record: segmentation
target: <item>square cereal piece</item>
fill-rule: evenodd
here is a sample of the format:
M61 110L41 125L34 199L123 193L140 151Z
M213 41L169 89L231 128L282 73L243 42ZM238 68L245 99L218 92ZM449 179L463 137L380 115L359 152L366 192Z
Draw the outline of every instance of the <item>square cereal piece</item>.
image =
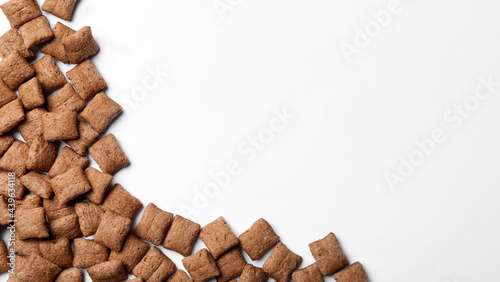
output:
M273 248L280 240L280 238L274 231L267 221L261 218L251 225L252 226L238 237L241 246L246 253L250 256L252 260L256 260L262 258L266 252Z
M57 175L61 174L72 168L79 167L83 169L89 165L89 159L76 153L75 151L68 147L63 147L59 153L56 159L54 165L50 169L48 173L49 177L53 178Z
M357 262L355 262L342 270L334 274L335 281L340 282L367 282L369 281L361 263Z
M45 97L41 85L36 77L35 77L20 85L18 90L19 94L19 97L21 100L25 109L27 110L31 110L37 107L43 106L45 103Z
M142 259L133 269L133 274L137 277L144 279L146 281L164 281L174 273L176 269L176 267L174 263L157 248L153 246Z
M31 144L35 138L39 136L43 136L43 132L42 119L43 114L47 112L47 109L40 107L42 108L36 108L26 113L25 120L17 127L22 136L25 141L29 144Z
M99 133L97 132L89 126L82 120L78 117L78 124L79 138L71 140L64 141L71 147L79 154L83 155L94 142L98 139Z
M75 238L74 241L74 245L73 266L77 268L87 268L100 263L104 262L108 260L108 249L105 247L97 243L93 240L89 240L81 238Z
M69 35L62 39L63 46L64 46L68 56L70 63L74 64L78 64L82 62L89 57L96 54L99 50L99 47L92 34L92 29L88 26L86 26L81 29L73 34Z
M29 190L35 194L43 198L50 198L53 194L53 190L50 184L50 178L46 175L42 173L36 171L32 171L25 175L20 178L22 184Z
M322 275L316 263L314 263L306 267L295 271L292 275L292 280L298 282L323 282L324 280Z
M64 270L60 273L55 281L56 282L82 282L84 281L83 277L83 273L82 270L74 268L72 269L68 269Z
M239 241L230 228L223 217L219 217L218 219L207 225L201 229L199 236L200 238L205 244L210 251L214 258L216 259L225 252L239 244ZM221 241L220 238L225 238Z
M19 177L25 174L27 170L26 165L29 147L26 143L16 140L14 142L4 155L0 159L0 169L10 172L14 172Z
M12 28L17 29L25 23L42 15L42 13L36 1L28 0L11 0L0 6L0 7L5 15L9 21Z
M18 200L16 203L16 209L22 209L20 208L26 209L30 209L35 208L42 207L42 202L40 197L34 194L27 194L22 200Z
M317 263L322 274L326 276L331 275L341 269L345 267L349 264L348 260L337 240L336 236L330 232L325 238L316 241L308 245L313 256Z
M9 55L0 62L0 78L2 78L4 82L10 89L14 90L25 81L34 76L35 70L17 50Z
M134 234L143 239L152 243L157 246L161 244L165 238L166 233L172 222L173 218L173 214L164 211L160 209L151 202L146 208L137 226L135 227Z
M54 163L57 156L57 151L59 146L59 142L49 142L44 139L43 136L36 136L32 141L29 146L28 156L27 163L27 169L32 170L37 170L46 172L50 170L50 169Z
M143 206L141 202L137 198L133 196L127 191L119 184L115 184L102 205L102 208L107 211L112 211L117 213L123 216L128 218L133 219L142 208Z
M16 232L19 239L24 240L34 238L45 238L49 237L49 232L45 216L45 210L41 207L37 207L39 208L23 209L16 210L17 224Z
M100 206L95 204L91 202L79 202L75 204L76 215L77 213L81 231L85 237L87 237L95 234L100 223L103 213L104 213Z
M88 269L87 272L92 280L94 282L117 282L122 281L128 278L128 274L125 271L123 264L119 261L107 261L93 266Z
M78 123L78 113L70 111L63 111L59 112L53 112L45 113L42 117L43 131L43 135L45 140L50 142L64 140L70 140L79 138Z
M176 215L173 220L170 230L168 232L163 245L164 248L172 250L177 252L184 256L188 256L191 255L194 245L197 239L200 232L200 225L190 220L186 219L179 215Z
M54 36L52 40L44 45L41 49L42 53L50 55L64 63L69 63L69 59L62 43L63 38L76 32L74 30L59 22L57 22L53 29Z
M7 248L3 240L0 240L0 273L2 273L7 272L10 268L9 264L10 262L6 255L8 255Z
M243 270L239 280L241 282L265 282L269 279L268 278L267 274L260 268L254 266L250 264L247 264Z
M76 214L74 204L71 205L67 204L60 204L54 196L53 198L49 199L43 199L42 202L43 208L44 208L47 215L48 221L60 218L68 215L72 215Z
M25 44L27 48L31 48L35 46L46 42L50 40L54 35L51 29L48 21L45 16L40 16L22 25L19 30L24 40Z
M49 181L54 191L56 197L60 204L65 204L71 201L79 196L84 194L90 191L91 187L83 171L80 167L76 167L56 176Z
M279 282L285 282L289 281L293 272L298 268L302 261L302 258L291 251L281 242L276 245L271 254L268 258L263 265L262 269L272 278Z
M46 55L33 64L33 68L35 69L35 74L39 81L45 94L48 95L55 90L60 88L64 86L67 82L65 77L58 67L54 59L51 55Z
M0 157L8 150L13 143L15 139L13 136L9 135L3 135L5 136L0 136Z
M16 177L12 181L12 177L9 177L9 172L5 171L0 171L0 195L2 195L8 198L12 196L17 200L19 200L23 198L25 194L25 188L18 177ZM14 195L8 191L12 188L9 185L9 179L11 183L13 181L14 181L15 185L15 190Z
M68 268L72 267L73 263L73 255L71 249L70 240L66 238L62 238L62 239L46 241L41 241L39 244L39 249L42 257L48 260L64 269L64 268Z
M87 100L99 92L104 90L107 86L103 78L99 73L93 63L88 59L87 59L66 73L67 77L69 78L79 94L83 100Z
M77 0L46 0L43 4L41 9L56 16L60 18L68 21L71 20L72 15L76 4Z
M227 252L221 256L216 260L217 267L219 268L221 274L216 278L218 282L226 282L241 275L241 274L247 263L244 258L239 247L235 247Z
M81 114L81 118L85 120L92 128L101 133L105 130L114 118L118 116L121 112L122 108L113 100L106 96L104 92L99 92L94 98L85 108Z
M100 223L95 234L95 241L100 244L112 250L117 251L121 250L126 237L132 225L131 219L120 215L114 212L110 211L106 211L103 215Z
M134 268L140 261L144 255L145 255L149 248L149 244L141 240L134 235L133 234L129 234L126 239L120 252L115 251L111 251L110 255L109 260L116 260L121 261L126 268L128 273L132 273Z
M216 277L220 275L220 272L213 257L207 249L201 249L193 255L186 257L181 261L194 282L203 282Z
M70 83L67 83L58 91L49 97L48 97L46 102L47 104L47 109L51 112L64 111L64 110L68 111L72 111L79 112L84 108L86 104L84 100L79 96Z
M15 276L22 281L53 282L61 271L62 271L60 267L53 263L48 260L36 255L28 257L26 262L19 270L15 272Z
M39 248L40 240L38 239L34 239L22 240L16 239L15 242L15 254L22 256L40 255L41 257L41 253Z
M66 238L71 240L80 237L83 235L80 229L78 216L74 214L68 215L55 219L49 220L48 225L49 223L49 232L52 238L58 239L61 238Z
M1 108L12 101L13 101L18 98L17 94L13 91L4 83L2 79L0 79L0 108Z
M20 99L16 99L3 106L0 110L0 136L8 132L14 128L18 125L24 120L25 116L22 103Z
M122 168L130 164L130 162L121 148L116 138L113 134L109 134L98 141L92 145L89 149L90 154L99 166L102 172L112 175Z
M104 196L114 176L107 174L103 173L92 167L88 167L85 171L85 174L92 188L90 192L84 195L88 200L96 204L101 204L104 198Z
M21 55L27 59L34 57L34 53L28 48L26 46L22 37L16 29L11 29L0 37L0 57L3 59L12 53L18 51Z
M191 278L189 277L185 271L178 269L175 273L170 279L169 282L192 282Z
M8 203L6 198L2 196L0 196L0 229L2 229L8 225L13 218L11 218L11 216L10 212L8 208Z

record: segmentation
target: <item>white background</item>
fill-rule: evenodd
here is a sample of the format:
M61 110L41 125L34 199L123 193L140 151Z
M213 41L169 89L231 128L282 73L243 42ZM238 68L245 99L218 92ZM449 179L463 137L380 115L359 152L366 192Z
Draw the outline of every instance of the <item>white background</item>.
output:
M152 202L168 212L181 213L181 204L191 205L196 192L211 182L209 172L222 170L231 159L241 163L241 172L197 215L189 215L191 219L204 225L222 215L238 235L260 217L267 219L290 249L304 258L303 267L313 262L307 244L334 231L351 262L362 261L371 282L428 281L434 282L497 281L500 228L499 222L500 140L500 87L456 130L443 120L443 113L475 92L479 76L492 76L500 81L500 47L498 1L400 1L401 10L349 63L339 47L343 42L353 44L357 28L362 29L374 19L370 12L385 9L390 1L260 0L231 1L236 6L221 20L211 1L108 1L87 0L79 2L71 26L74 30L90 24L102 51L92 59L108 83L107 95L128 107L108 130L117 136L132 165L116 174L115 179L145 204ZM436 127L445 129L447 137L414 173L392 191L383 176L386 171L396 171L400 155L406 158L417 148L413 141L428 138ZM267 127L275 109L285 108L296 118L248 163L238 151L238 146ZM171 74L141 97L137 95L149 70L157 68ZM0 24L3 33L8 30L8 22L2 17ZM165 251L179 266L181 256ZM52 27L58 19L50 16Z

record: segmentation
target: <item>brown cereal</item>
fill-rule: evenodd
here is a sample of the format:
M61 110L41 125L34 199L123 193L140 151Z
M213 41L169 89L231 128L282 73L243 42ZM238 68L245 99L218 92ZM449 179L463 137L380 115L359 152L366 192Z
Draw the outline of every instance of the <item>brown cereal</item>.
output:
M73 268L75 269L68 269L64 270L60 273L55 281L56 282L83 282L83 274L82 270Z
M186 257L182 260L183 265L189 273L191 277L194 282L203 282L216 277L220 275L220 272L213 257L207 249L201 249L193 255Z
M35 70L17 50L9 55L0 62L0 78L2 78L4 82L10 89L14 90L25 81L34 76Z
M50 198L53 194L53 190L50 184L50 178L46 175L42 173L36 171L32 171L25 175L20 178L22 184L29 190L39 196L43 198Z
M51 112L47 113L42 116L43 130L43 135L45 140L51 142L55 141L76 139L79 138L78 123L78 113L74 112L66 111L62 111L60 112Z
M151 202L146 208L142 216L140 221L135 228L134 233L139 237L143 239L152 243L157 246L161 244L165 238L165 235L172 222L173 218L173 214L164 211L160 209Z
M48 21L45 16L40 16L26 23L19 27L19 30L24 40L25 44L27 48L31 48L35 46L46 42L50 40L54 35L51 29Z
M74 214L68 215L55 219L49 220L48 225L49 223L49 230L52 237L57 239L62 238L74 239L82 236L82 233L80 229L79 223L78 216Z
M252 260L256 260L261 258L264 254L275 246L280 240L280 238L274 231L267 221L262 218L260 218L246 231L239 236L239 241L244 251L250 256Z
M66 73L67 77L69 78L79 94L83 100L87 100L99 92L104 90L107 86L106 83L95 67L93 63L88 59L87 59Z
M7 226L13 218L11 218L11 215L9 209L7 200L2 196L0 196L0 229L1 229Z
M167 249L169 249L177 252L184 256L188 256L191 255L194 245L197 239L200 232L200 225L187 219L186 219L179 215L176 215L173 220L171 227L165 239L163 246Z
M49 221L52 220L60 218L68 215L72 215L76 214L75 208L74 205L65 204L61 204L57 201L56 197L54 197L50 199L43 199L42 203L46 213L49 220Z
M122 248L119 252L115 251L111 251L109 259L112 260L116 260L121 261L126 268L127 272L132 273L135 266L140 262L141 258L145 255L149 248L149 244L141 240L134 235L130 233L125 240Z
M244 258L239 247L235 247L222 255L216 261L217 266L219 269L221 274L216 278L218 282L225 282L237 277L240 276L247 263Z
M13 172L19 177L25 174L27 170L26 165L29 147L26 143L16 140L14 142L4 155L0 159L0 169L6 171Z
M20 208L28 209L42 207L42 202L40 197L34 194L28 194L21 200L16 201L16 209L22 209Z
M102 217L103 211L100 206L95 204L91 202L79 202L75 204L76 215L77 213L81 231L85 237L95 234L100 223Z
M349 264L348 260L341 248L335 235L330 232L327 236L310 244L309 245L310 250L319 267L322 274L326 276L326 275L330 275L345 267Z
M19 97L21 100L25 109L30 110L37 107L43 106L45 103L45 97L40 83L39 82L37 77L35 77L20 85L18 90L19 94Z
M170 282L192 282L192 280L187 274L185 271L178 269L175 273L171 278L169 281Z
M100 133L104 132L104 131L115 117L121 112L122 108L114 101L107 96L106 96L104 92L99 92L94 98L84 109L80 116L94 129Z
M75 167L61 174L56 176L50 180L50 183L53 188L56 197L60 204L65 204L79 196L84 194L90 191L91 187L82 169L78 167Z
M51 112L62 111L66 110L67 111L74 111L78 112L82 110L85 106L85 101L79 96L70 83L67 83L58 91L49 97L48 97L46 101L47 105L47 109Z
M90 201L97 204L101 204L104 198L105 193L111 182L114 176L107 174L103 173L92 167L88 167L85 171L85 174L92 188L91 191L84 195Z
M54 36L52 40L44 45L41 49L41 52L45 54L51 55L55 58L63 62L64 63L68 63L69 61L66 51L62 43L63 38L76 32L74 30L59 22L57 22L53 29Z
M22 281L52 282L56 279L57 275L61 272L61 268L48 260L41 257L37 255L29 256L27 260L19 270L15 272L15 276Z
M265 282L269 279L268 278L267 274L260 268L254 266L250 264L247 264L243 270L239 280L241 282Z
M17 127L22 136L25 141L29 144L31 144L35 138L35 137L39 136L43 136L43 132L42 119L43 114L48 111L44 108L36 108L26 113L26 117L24 121Z
M4 134L11 130L18 125L24 120L25 116L22 103L20 99L16 99L3 106L0 110L0 135Z
M50 170L56 159L57 155L57 151L59 146L59 142L49 142L44 139L43 136L35 136L31 142L29 148L28 153L27 164L27 169L32 170L38 170L46 172Z
M112 250L117 251L121 250L126 237L132 225L131 219L120 215L112 211L106 211L103 215L100 223L95 234L95 238L96 242L101 244L107 247Z
M48 260L64 269L64 268L68 268L72 267L73 263L73 256L70 244L70 240L66 238L61 239L48 241L41 241L39 244L39 249L42 257Z
M22 37L16 29L11 29L0 37L0 57L3 59L12 53L17 51L24 57L28 59L34 57L34 53L28 48L26 46Z
M16 235L22 240L34 238L45 238L49 236L49 232L46 221L45 216L45 210L41 207L36 208L26 209L18 209L16 212L17 222Z
M54 164L51 168L48 173L49 177L54 177L59 174L61 174L74 167L79 167L83 169L88 166L89 162L88 157L85 157L78 154L75 151L68 147L63 147L57 156Z
M133 274L137 277L143 278L146 281L164 281L174 273L176 269L176 267L174 263L157 248L153 246L142 259L133 269Z
M36 1L28 0L10 0L0 6L3 12L9 21L12 28L17 29L25 23L42 15L42 13Z
M2 273L7 272L10 268L9 264L10 262L7 256L8 255L7 248L3 240L0 240L0 273Z
M200 238L205 244L210 251L214 258L216 259L225 252L230 249L239 244L238 238L234 234L228 225L223 217L219 217L218 219L207 225L201 229L199 236Z
M306 267L295 271L292 275L292 280L298 282L323 282L324 280L322 275L317 265L317 263L314 263Z
M143 206L141 202L137 198L133 196L127 191L119 184L115 184L102 205L103 209L115 212L119 214L128 218L133 219L142 208Z
M15 139L13 136L9 135L4 135L6 136L0 136L0 157L4 154L13 143Z
M108 249L105 247L97 243L93 240L89 240L81 238L75 238L74 241L74 245L73 266L77 268L86 268L104 262L108 260Z
M357 262L355 262L342 270L334 274L335 281L340 282L367 282L369 281L361 263Z
M4 83L2 79L0 79L0 108L1 108L12 101L18 98L17 94L13 91Z
M127 280L125 281L132 282L144 282L144 279L140 278L136 278Z
M43 4L41 9L52 14L60 18L68 21L71 20L72 15L76 4L77 0L46 0Z
M8 198L12 196L17 200L19 200L23 198L25 193L25 188L18 177L15 177L14 180L15 188L14 195L10 195L12 194L8 192L11 188L9 185L9 172L5 171L0 171L0 195L2 195Z
M35 69L35 74L39 81L45 94L48 95L55 90L60 88L66 84L67 82L65 77L58 67L54 59L51 55L46 55L33 64L33 68Z
M279 282L285 282L290 280L292 273L298 268L302 261L302 258L298 255L289 250L284 244L280 242L276 245L271 254L265 262L262 268L268 275Z
M119 261L107 261L93 266L88 269L87 272L92 280L94 282L117 282L122 281L128 278L128 276L124 268L123 264Z
M122 150L116 138L113 134L109 134L98 141L92 145L89 149L90 154L99 166L102 172L109 174L113 174L122 168L130 164L130 162Z
M74 33L63 38L62 41L68 56L70 63L74 64L78 64L80 63L89 57L96 54L99 50L99 47L92 34L92 29L88 26L87 26Z
M73 140L69 140L65 141L68 145L72 147L76 152L82 155L86 152L87 152L88 148L98 139L99 133L97 132L80 119L78 119L78 124L79 138Z
M41 255L40 248L39 250L40 240L38 239L32 239L24 240L16 239L15 242L15 253L22 256Z

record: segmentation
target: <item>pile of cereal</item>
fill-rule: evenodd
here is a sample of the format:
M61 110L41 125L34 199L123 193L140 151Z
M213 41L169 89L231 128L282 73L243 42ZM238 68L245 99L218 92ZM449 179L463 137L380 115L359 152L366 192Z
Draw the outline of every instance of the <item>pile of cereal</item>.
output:
M213 278L222 282L238 278L243 282L267 281L269 277L279 281L323 281L323 276L333 275L338 282L358 282L369 281L359 261L350 265L333 232L309 245L315 263L299 270L302 258L286 247L266 220L260 218L246 231L237 238L222 216L204 227L188 219L162 210L152 203L147 205L137 226L133 227L133 221L144 205L119 184L111 185L114 174L130 163L113 134L105 134L106 128L121 113L121 107L103 92L108 87L90 58L100 51L89 26L76 31L59 22L52 28L36 2L32 0L11 0L0 6L13 28L0 37L0 196L0 227L12 230L9 247L0 241L0 272L10 272L9 281L83 281L83 268L94 281L125 281L132 273L136 278L128 281L207 281ZM45 0L41 9L65 20L71 20L76 0ZM177 269L175 264L160 250L160 246L184 256L182 263L187 272ZM266 253L271 252L261 268L248 263L243 255L243 251L254 261L263 258ZM64 75L54 60L77 65ZM193 253L193 248L199 237L207 247ZM101 170L90 167L87 153L91 155ZM35 57L34 46L45 55L32 64ZM13 135L17 129L24 140L16 140Z

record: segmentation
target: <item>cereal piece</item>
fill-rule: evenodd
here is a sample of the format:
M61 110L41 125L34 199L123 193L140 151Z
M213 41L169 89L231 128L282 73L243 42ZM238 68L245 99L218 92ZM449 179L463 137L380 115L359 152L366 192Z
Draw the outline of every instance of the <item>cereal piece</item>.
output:
M115 251L111 251L110 255L109 260L116 260L121 261L126 268L127 272L132 273L135 266L140 262L141 258L145 255L149 248L149 244L141 240L134 235L133 234L129 234L126 239L120 252Z
M2 79L0 79L0 108L1 108L5 105L18 98L17 94L13 91L4 83Z
M8 204L7 199L4 198L6 197L0 196L0 229L1 229L7 226L10 222L12 220L10 212L8 208Z
M89 236L94 235L101 221L103 211L101 207L91 202L79 202L75 204L76 215L77 213L81 231L85 237Z
M250 256L252 260L256 260L261 258L265 253L271 249L280 241L280 237L274 232L272 228L267 221L262 218L260 218L246 231L239 236L239 241L244 251Z
M84 281L83 277L83 273L82 270L78 269L66 269L61 272L55 281L56 282L82 282Z
M29 147L27 161L26 165L28 170L38 170L46 172L50 170L56 159L57 155L57 151L59 146L59 142L49 142L44 139L43 136L35 136L31 142Z
M41 207L36 208L28 209L18 209L16 212L17 221L16 225L16 235L22 240L34 238L45 238L49 236L49 232L46 221L45 216L45 210Z
M230 228L227 224L223 217L219 217L219 218L211 223L202 228L199 235L200 238L205 244L210 251L214 258L216 259L225 252L230 249L239 244L238 238L234 234Z
M293 272L298 268L302 261L302 258L291 251L281 242L276 245L271 254L268 258L263 265L262 269L266 273L271 277L279 282L284 282L289 281Z
M106 96L104 92L99 92L94 98L84 109L80 116L94 129L100 133L104 132L104 131L115 117L121 112L122 108L113 100Z
M243 270L239 280L241 282L265 282L269 279L268 278L267 274L260 268L254 266L250 264L247 264Z
M65 238L72 239L80 237L83 235L80 229L78 218L78 216L74 214L68 215L55 219L49 220L48 225L49 223L49 230L52 237L57 239L60 238Z
M29 147L26 143L16 140L14 142L4 155L0 159L0 169L11 172L15 172L16 176L21 176L25 174L27 170L26 165Z
M46 42L50 40L54 35L51 29L48 21L45 16L40 16L26 23L19 27L19 30L24 40L25 44L27 48L31 48L35 46Z
M94 142L98 139L99 133L97 132L80 119L78 119L78 125L79 137L78 139L70 140L65 141L68 145L72 147L77 153L83 155Z
M77 268L86 268L104 262L108 260L108 249L105 247L97 243L93 240L89 240L81 238L75 238L74 241L74 247L73 266Z
M66 238L63 238L58 240L44 241L39 242L39 249L42 257L48 260L64 269L64 268L68 268L72 267L73 263L73 256L70 244L70 240Z
M25 23L42 15L42 13L36 1L28 0L11 0L0 6L0 7L5 15L9 21L12 28L17 29Z
M10 89L14 90L25 81L34 76L35 70L18 51L12 53L5 58L0 62L0 78L2 78L4 82Z
M189 273L191 277L194 282L203 282L216 277L220 275L220 272L218 268L214 259L207 249L201 249L193 255L186 257L182 260L183 265Z
M110 211L106 211L103 215L101 221L95 234L95 238L96 242L101 244L107 247L112 250L117 251L121 250L126 237L132 225L131 219L122 216L114 212Z
M72 15L76 4L77 0L46 0L43 4L41 9L52 14L60 18L68 21L71 20Z
M141 261L135 266L133 270L133 274L137 277L143 278L146 281L164 281L174 273L176 269L176 267L174 263L157 248L153 246L147 253Z
M218 258L216 262L217 266L219 269L221 274L217 278L217 282L225 282L237 277L240 276L247 263L246 262L241 252L239 247L235 247Z
M16 99L3 106L0 110L0 136L6 133L18 125L24 120L25 116L22 103L20 99Z
M62 140L68 140L75 139L79 138L78 123L78 115L76 112L64 111L59 112L51 112L47 113L42 116L43 129L43 133L44 139L50 142Z
M140 278L136 278L127 280L125 281L132 282L144 282L144 279Z
M65 77L58 67L54 59L51 55L46 55L33 64L33 68L35 69L35 73L40 83L46 96L55 90L60 88L66 84L67 82Z
M26 262L19 270L15 272L16 277L22 281L50 282L54 281L58 274L62 271L60 267L53 263L48 260L36 255L28 257Z
M79 94L83 100L87 100L99 92L104 90L107 86L106 83L95 67L91 60L87 59L81 63L71 70L66 73L67 77L69 78Z
M36 171L32 171L25 175L20 178L22 184L29 190L39 196L43 198L49 198L53 195L53 191L50 182L50 178L46 175L42 173Z
M9 264L10 262L7 256L8 255L7 248L3 240L0 240L0 273L2 273L7 272L10 268Z
M21 100L25 109L30 110L37 107L43 106L45 103L45 97L40 83L39 82L37 77L35 77L20 85L18 90L19 92L19 97Z
M307 267L295 271L292 275L292 280L298 282L323 282L324 280L322 275L316 263L313 263Z
M57 201L56 197L54 197L50 199L43 199L42 203L47 215L47 217L49 221L63 217L68 215L72 215L76 214L75 208L74 205L65 204L61 204Z
M79 196L84 194L90 191L91 187L82 169L78 167L76 167L69 170L62 174L56 176L50 180L50 183L53 188L56 197L60 204L65 204Z
M70 111L74 111L78 112L82 110L85 106L85 101L79 96L70 83L67 83L58 91L49 97L47 99L47 108L50 112L63 111L63 110Z
M35 108L27 113L25 120L17 127L22 136L25 141L30 145L37 136L43 136L43 132L42 119L43 114L47 112L47 110L43 108Z
M41 52L45 54L51 55L55 58L65 63L69 63L69 59L62 43L63 38L76 32L74 30L59 22L57 22L53 29L54 36L52 40L44 45L41 49Z
M170 279L169 282L192 282L191 278L189 277L185 271L178 269L175 273Z
M99 47L92 34L91 27L87 26L74 33L63 38L62 41L68 56L70 63L74 64L78 64L82 62L89 57L96 54L99 50Z
M0 136L0 157L4 154L13 143L15 139L13 136L9 135L4 135L6 136Z
M325 238L316 241L308 245L313 256L316 261L321 272L324 276L330 275L345 267L349 264L348 260L337 240L336 236L330 232Z
M172 250L177 252L184 256L188 256L191 255L194 245L197 239L200 232L200 225L190 220L186 219L179 215L176 215L173 220L171 227L167 235L163 244L164 248Z
M90 192L85 195L88 200L97 204L101 204L104 198L105 193L111 182L113 178L111 175L103 173L92 167L88 167L85 171L85 174L92 188Z
M15 253L18 255L24 256L39 255L41 256L41 252L39 247L40 243L40 239L32 239L24 240L16 239L15 242Z
M367 282L369 281L361 263L357 262L355 262L342 270L334 274L335 281L340 282Z
M93 266L88 269L87 272L92 280L94 282L117 282L122 281L128 278L128 276L124 268L123 264L119 261L107 261Z
M22 37L16 29L11 29L0 37L0 57L3 59L12 53L18 51L21 55L27 59L34 57L34 53L28 48L26 46Z
M102 205L102 208L107 211L112 211L117 213L123 216L128 218L133 219L142 208L143 206L141 202L137 198L133 196L127 191L119 184L115 184Z
M164 211L160 209L151 202L146 208L142 216L140 221L133 232L142 239L150 242L157 246L163 242L166 233L172 222L173 218L173 214Z
M48 174L51 178L63 173L72 168L79 167L83 169L89 165L89 159L76 153L75 151L68 147L63 147L59 153L56 159L54 164L49 171Z
M37 208L42 207L42 202L40 197L34 194L27 194L22 200L18 200L16 203L16 209L18 210L22 208L27 209Z
M5 171L0 171L0 195L2 195L8 198L12 196L12 191L8 191L12 189L13 188L9 184L13 183L14 185L14 195L13 195L16 200L19 200L23 198L25 193L25 188L18 177L15 177L14 180L9 181L10 177L9 176L9 172Z
M89 149L90 154L99 166L102 172L112 175L122 168L130 164L130 162L122 150L116 138L113 134L109 134L98 141L92 145Z

